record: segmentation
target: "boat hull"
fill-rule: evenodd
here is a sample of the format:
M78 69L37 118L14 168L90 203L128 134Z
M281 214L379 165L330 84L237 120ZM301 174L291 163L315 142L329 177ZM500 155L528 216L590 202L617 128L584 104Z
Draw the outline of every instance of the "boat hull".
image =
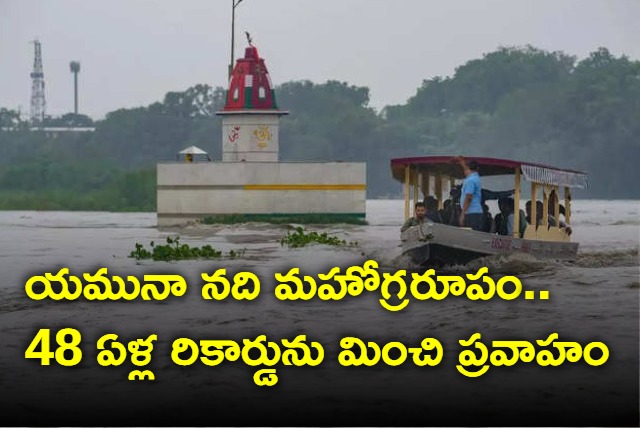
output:
M492 255L529 254L537 258L558 259L574 259L577 255L578 243L563 241L551 241L523 239L477 231L469 229L434 223L427 223L420 226L415 226L401 233L403 253L411 258L414 263L427 266L436 266L460 264L465 264L474 259Z

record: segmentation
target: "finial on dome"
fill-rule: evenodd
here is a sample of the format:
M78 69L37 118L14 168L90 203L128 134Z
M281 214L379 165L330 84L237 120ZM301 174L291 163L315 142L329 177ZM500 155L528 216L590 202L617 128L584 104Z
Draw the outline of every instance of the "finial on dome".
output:
M247 38L248 44L252 47L253 47L252 40L252 39L249 32L245 31L245 34Z

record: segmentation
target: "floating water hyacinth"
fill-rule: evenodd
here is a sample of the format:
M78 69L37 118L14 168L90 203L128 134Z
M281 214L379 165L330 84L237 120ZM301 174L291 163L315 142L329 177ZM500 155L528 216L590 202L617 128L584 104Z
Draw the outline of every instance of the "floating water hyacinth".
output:
M152 259L156 261L164 261L181 260L203 258L209 259L218 258L225 256L233 258L244 254L244 250L237 251L231 250L226 254L219 250L214 249L211 245L205 245L201 247L192 247L187 244L181 244L179 237L172 238L167 236L166 245L155 245L154 241L150 242L151 251L147 250L142 244L136 242L135 249L130 253L129 257L137 260Z
M281 246L287 246L291 248L296 248L303 247L309 244L315 243L336 246L353 246L358 245L356 241L347 242L346 240L342 240L337 237L329 235L325 232L320 234L314 231L306 233L302 226L297 226L294 232L288 234L280 240Z

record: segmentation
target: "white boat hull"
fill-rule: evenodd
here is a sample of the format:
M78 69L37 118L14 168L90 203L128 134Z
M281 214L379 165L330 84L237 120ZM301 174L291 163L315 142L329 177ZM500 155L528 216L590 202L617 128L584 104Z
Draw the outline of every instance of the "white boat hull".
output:
M578 243L563 241L552 241L514 238L514 237L488 233L436 223L426 223L420 226L414 226L401 233L403 253L411 257L413 262L420 265L431 265L435 266L459 264L464 264L476 258L492 255L508 255L516 253L530 254L538 258L559 259L573 259L577 256Z

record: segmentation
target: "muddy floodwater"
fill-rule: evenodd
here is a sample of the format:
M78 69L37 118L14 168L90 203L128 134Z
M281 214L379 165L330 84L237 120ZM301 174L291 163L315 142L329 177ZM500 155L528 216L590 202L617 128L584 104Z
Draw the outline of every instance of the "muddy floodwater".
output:
M550 300L474 301L460 297L411 302L402 311L392 312L382 308L379 291L337 301L280 301L275 296L275 273L286 273L294 267L311 276L376 260L382 273L407 269L409 275L417 269L400 256L399 227L403 220L403 202L397 200L367 201L367 225L306 226L308 230L324 231L358 245L339 247L316 245L291 250L278 242L292 227L254 223L238 225L195 225L167 230L156 229L156 213L0 212L0 418L11 415L4 425L300 425L500 425L637 425L639 413L638 378L640 201L575 200L572 207L572 240L580 243L578 260L561 262L535 259L529 256L491 257L448 269L450 274L465 274L486 266L492 276L517 275L526 290L549 290ZM324 345L324 362L316 367L276 366L280 381L273 387L257 387L251 378L259 367L249 367L240 360L210 367L198 362L188 367L177 367L171 360L172 343L176 338L252 340L264 333L271 342L303 335ZM107 302L31 300L25 296L25 282L32 276L57 271L66 266L77 277L106 266L110 275L142 277L150 273L175 273L186 277L188 293L162 301ZM462 375L456 368L462 348L458 340L467 340L478 331L486 345L495 340L541 340L556 332L560 341L604 342L611 353L604 365L594 368L582 361L551 368L523 362L510 367L493 367L476 380ZM438 338L444 349L443 361L436 367L417 367L409 361L400 366L342 367L337 363L341 338L351 336L383 344L393 341L416 347L424 337ZM117 333L124 342L157 334L151 365L156 381L128 381L127 374L135 368L129 359L119 367L99 367L95 342L105 333ZM39 329L48 328L53 333L68 326L82 333L82 361L76 367L44 366L24 353ZM251 302L203 300L201 274L225 267L229 277L240 271L254 272L261 281L260 297ZM127 256L137 244L164 243L168 235L192 246L210 245L219 250L241 252L240 257L172 262L137 261Z

